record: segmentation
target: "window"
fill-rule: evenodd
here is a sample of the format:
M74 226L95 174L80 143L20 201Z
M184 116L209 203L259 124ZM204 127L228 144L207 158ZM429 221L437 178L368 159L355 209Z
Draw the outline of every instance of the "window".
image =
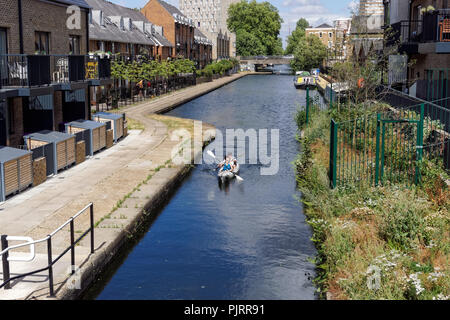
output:
M329 32L329 38L332 38L332 34L333 33Z
M78 55L80 54L80 37L78 36L70 36L69 39L69 54Z
M7 33L6 29L2 28L0 28L0 54L7 54L8 50L7 49Z
M49 42L49 33L45 32L35 32L35 53L38 54L48 55L50 53Z
M198 26L200 29L200 22L198 22Z
M320 39L321 38L322 38L323 35L321 31L319 34Z

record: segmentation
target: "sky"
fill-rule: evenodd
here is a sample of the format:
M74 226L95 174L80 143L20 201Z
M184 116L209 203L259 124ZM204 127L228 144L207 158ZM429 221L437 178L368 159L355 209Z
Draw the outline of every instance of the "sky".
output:
M315 27L325 22L331 24L336 19L350 17L351 7L355 5L355 0L267 0L276 7L277 7L284 22L281 29L280 34L283 40L284 46L287 37L290 31L292 32L298 19L302 18L306 18L311 25ZM144 6L148 0L108 0L114 3L133 8L140 8ZM179 8L179 0L166 0L167 2Z

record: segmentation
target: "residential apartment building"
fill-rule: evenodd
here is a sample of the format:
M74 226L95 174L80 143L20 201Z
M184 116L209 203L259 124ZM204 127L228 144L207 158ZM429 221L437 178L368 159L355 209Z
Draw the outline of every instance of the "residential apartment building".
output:
M386 15L386 30L390 30L387 43L387 47L398 46L399 55L392 56L391 60L404 60L402 64L396 66L404 77L389 77L389 84L403 90L414 96L430 101L446 98L450 96L450 84L449 80L450 66L450 12L448 0L392 0L385 1ZM395 69L391 65L389 69Z
M163 28L153 24L140 12L136 10L118 5L104 0L85 0L91 8L89 31L90 41L89 52L108 52L114 54L118 53L131 56L144 55L151 59L165 59L172 55L173 45L163 36Z
M348 49L349 48L348 44L350 32L351 23L351 19L339 19L334 21L334 26L325 23L318 26L314 28L306 28L305 31L306 35L314 35L318 37L321 41L328 49L328 54L327 61L330 65L337 61L341 61L347 59L349 54Z
M89 43L89 34L88 25L89 7L84 0L75 0L53 1L48 0L0 0L2 11L0 18L0 145L16 147L23 144L23 135L42 130L60 130L66 122L81 119L88 119L90 115L88 82L85 77L85 56ZM77 5L80 10L72 10L71 5Z
M194 31L194 37L193 56L193 60L195 61L197 69L202 69L208 64L212 61L212 41L207 38L201 31L196 28Z
M306 27L305 32L307 36L312 35L314 35L318 37L325 46L329 49L331 49L335 47L336 37L336 29L332 26L328 24L324 23L314 28L307 28Z
M142 14L152 23L157 25L162 26L164 36L173 44L172 56L182 56L185 58L192 59L193 55L192 48L194 44L194 24L192 20L188 18L179 10L175 7L161 0L150 0L141 10Z
M213 41L213 59L219 59L232 57L236 57L236 36L234 33L230 32L227 26L228 8L233 3L239 2L239 0L179 0L179 7L181 12L186 16L193 20L195 27L197 28L210 39Z

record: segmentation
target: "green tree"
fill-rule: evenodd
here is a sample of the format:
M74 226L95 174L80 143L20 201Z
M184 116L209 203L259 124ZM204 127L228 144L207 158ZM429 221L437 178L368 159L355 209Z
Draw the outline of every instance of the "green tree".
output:
M279 39L281 25L283 21L279 14L278 9L267 1L259 3L254 0L241 0L243 1L230 5L228 12L228 16L227 23L229 30L236 33L237 41L236 39L237 55L257 55L261 54L270 55L275 55L283 50ZM252 48L250 44L254 43L256 46ZM263 52L260 51L263 47Z
M313 68L319 67L322 63L326 56L327 48L321 41L318 37L313 35L301 38L294 51L294 58L291 62L291 67L296 71L305 70L309 70Z
M266 53L266 48L256 36L244 30L237 30L236 35L236 40L237 54L241 56L249 56L262 55Z
M287 41L287 46L285 52L285 54L293 54L295 49L297 45L300 41L301 39L305 38L306 34L305 29L309 27L309 24L307 20L303 18L302 18L297 21L296 27L292 34L288 36Z

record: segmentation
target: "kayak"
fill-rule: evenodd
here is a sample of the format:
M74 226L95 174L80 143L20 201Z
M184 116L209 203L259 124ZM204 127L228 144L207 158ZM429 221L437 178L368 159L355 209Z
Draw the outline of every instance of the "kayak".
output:
M218 176L222 181L230 180L236 177L236 176L239 172L240 168L239 164L237 164L235 169L232 171L219 171Z

